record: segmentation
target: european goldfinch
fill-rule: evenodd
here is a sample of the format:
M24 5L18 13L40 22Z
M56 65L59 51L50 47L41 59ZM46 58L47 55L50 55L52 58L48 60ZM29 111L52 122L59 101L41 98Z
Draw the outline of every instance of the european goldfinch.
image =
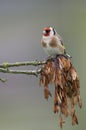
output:
M44 51L49 55L47 56L55 56L60 54L70 57L67 53L66 55L66 51L65 48L64 43L61 37L56 31L54 28L50 27L47 27L43 29L43 35L41 41Z

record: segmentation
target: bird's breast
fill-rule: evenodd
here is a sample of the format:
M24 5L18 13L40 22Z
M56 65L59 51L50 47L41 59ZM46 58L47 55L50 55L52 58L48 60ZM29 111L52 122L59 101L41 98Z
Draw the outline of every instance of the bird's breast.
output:
M50 37L46 38L45 36L42 40L42 46L45 47L49 47L53 48L58 47L58 39L55 37L50 38L52 37Z
M62 46L60 46L59 40L55 37L51 38L43 38L42 40L42 44L43 48L48 55L51 55L62 54L64 50L63 50Z

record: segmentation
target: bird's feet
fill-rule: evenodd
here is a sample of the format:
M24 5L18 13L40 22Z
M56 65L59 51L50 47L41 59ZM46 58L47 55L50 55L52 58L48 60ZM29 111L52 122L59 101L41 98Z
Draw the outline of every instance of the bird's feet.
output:
M47 63L49 61L54 61L55 57L56 56L50 56L46 58Z
M68 59L68 58L72 58L69 54L65 53L67 54L57 54L56 57L57 58L61 56L62 56Z

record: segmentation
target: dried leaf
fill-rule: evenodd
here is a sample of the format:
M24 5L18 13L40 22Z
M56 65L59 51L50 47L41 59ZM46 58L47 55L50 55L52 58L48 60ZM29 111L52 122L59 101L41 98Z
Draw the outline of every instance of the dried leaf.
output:
M80 109L82 106L82 102L80 96L81 95L77 95L77 99Z
M71 112L72 120L72 125L78 124L78 119L75 113L75 112L74 108Z
M63 123L65 123L65 121L63 121L62 116L60 113L59 120L60 124L60 128L61 128L63 127Z
M52 98L52 95L47 86L46 88L45 86L44 91L44 95L45 99L49 99L48 98L50 95Z

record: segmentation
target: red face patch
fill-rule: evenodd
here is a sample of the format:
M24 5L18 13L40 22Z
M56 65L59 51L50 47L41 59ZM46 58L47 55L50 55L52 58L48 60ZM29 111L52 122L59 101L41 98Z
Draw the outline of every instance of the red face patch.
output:
M44 28L43 35L45 36L49 36L50 34L50 30L51 32L50 28Z

